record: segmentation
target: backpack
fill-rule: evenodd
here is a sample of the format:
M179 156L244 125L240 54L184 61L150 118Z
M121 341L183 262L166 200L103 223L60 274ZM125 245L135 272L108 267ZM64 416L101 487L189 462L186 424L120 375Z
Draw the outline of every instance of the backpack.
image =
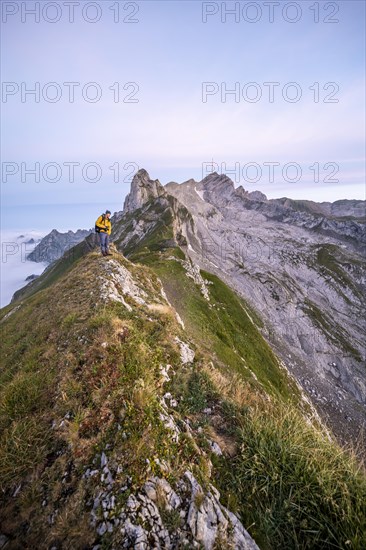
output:
M95 231L96 233L100 233L101 232L101 228L96 225L98 224L95 224ZM105 220L105 214L102 214L102 222L106 221Z

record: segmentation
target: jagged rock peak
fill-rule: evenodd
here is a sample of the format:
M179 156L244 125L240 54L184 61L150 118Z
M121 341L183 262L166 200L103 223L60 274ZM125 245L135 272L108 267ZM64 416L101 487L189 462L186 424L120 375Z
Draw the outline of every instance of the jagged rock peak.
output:
M252 200L257 201L263 202L267 201L267 199L266 195L261 192L257 190L252 192L250 192L244 189L242 185L239 185L235 190L235 197L237 197L240 199Z
M133 178L131 185L130 193L126 196L124 204L123 212L131 212L143 206L146 202L152 198L161 196L166 194L164 188L158 179L154 180L150 179L148 172L144 169L139 169L136 173Z
M268 201L266 195L259 191L248 192L241 186L235 189L233 181L225 174L218 174L217 172L213 172L207 175L200 183L203 188L208 191L213 191L223 193L228 198L234 194L239 197L262 202Z
M265 202L268 200L266 195L260 191L256 190L248 193L248 198L251 200L253 200L261 202Z
M234 189L234 184L232 180L225 174L219 174L216 172L212 172L202 179L200 183L206 188L216 187L218 185L225 185L233 189Z

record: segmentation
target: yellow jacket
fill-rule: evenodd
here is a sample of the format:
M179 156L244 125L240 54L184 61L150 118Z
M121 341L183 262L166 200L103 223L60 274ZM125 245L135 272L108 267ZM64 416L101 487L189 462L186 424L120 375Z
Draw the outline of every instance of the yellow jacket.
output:
M105 232L109 235L111 234L111 230L112 228L110 220L107 218L105 214L101 214L97 219L95 224L97 228L99 228L101 232Z

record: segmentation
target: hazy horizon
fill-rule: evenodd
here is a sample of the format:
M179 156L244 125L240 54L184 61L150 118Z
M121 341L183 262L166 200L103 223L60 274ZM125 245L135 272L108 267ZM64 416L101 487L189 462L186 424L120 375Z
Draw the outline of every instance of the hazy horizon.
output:
M89 2L69 3L60 1L48 3L30 2L2 2L1 45L2 87L1 103L1 228L15 227L18 216L27 228L79 226L92 227L100 209L121 210L134 173L142 167L162 183L201 180L210 168L226 175L249 191L259 190L271 198L286 197L320 202L347 199L365 200L365 3L355 1L321 2L213 2L183 1Z
M122 211L125 197L129 191L130 183L128 189L118 202L118 189L116 189L116 197L114 201L78 203L22 204L12 205L2 212L1 221L1 232L9 230L15 232L41 231L45 234L54 229L63 232L70 230L75 231L79 229L92 229L97 216L108 208L114 213ZM275 187L273 194L268 189L266 195L269 200L286 197L296 200L314 200L314 198L304 198L301 188L295 191L292 195L286 194L281 194L281 187ZM362 198L340 196L333 201L328 201L325 193L324 200L318 200L314 202L334 202L338 200L366 200L365 194ZM191 178L187 178L181 181L171 180L163 182L158 176L153 175L147 171L152 179L158 179L164 186L171 181L181 184ZM257 190L264 192L259 186L250 185L243 188L251 192ZM235 188L243 183L238 184L233 180ZM192 178L199 183L201 179ZM228 176L233 179L229 173Z
M210 162L219 173L227 173L235 183L251 191L258 189L271 198L286 197L320 202L347 199L365 200L365 24L365 3L356 1L321 2L231 2L161 1L105 2L80 2L72 8L66 2L3 2L1 31L2 96L1 101L2 227L9 227L21 210L33 222L31 211L43 205L54 205L52 214L43 209L56 227L66 223L62 205L69 202L72 214L77 216L79 206L94 204L103 209L121 210L133 173L142 167L163 184L203 178ZM87 212L80 214L85 225L94 213L86 206ZM36 221L26 227L39 227Z

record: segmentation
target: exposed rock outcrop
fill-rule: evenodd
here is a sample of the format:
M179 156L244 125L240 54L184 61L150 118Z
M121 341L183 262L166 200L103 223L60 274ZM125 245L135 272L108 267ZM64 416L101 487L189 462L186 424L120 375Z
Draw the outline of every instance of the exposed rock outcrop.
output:
M123 212L131 212L143 206L150 199L165 195L165 191L159 180L152 180L146 170L140 169L134 176L132 181L130 193L126 196L124 204Z

